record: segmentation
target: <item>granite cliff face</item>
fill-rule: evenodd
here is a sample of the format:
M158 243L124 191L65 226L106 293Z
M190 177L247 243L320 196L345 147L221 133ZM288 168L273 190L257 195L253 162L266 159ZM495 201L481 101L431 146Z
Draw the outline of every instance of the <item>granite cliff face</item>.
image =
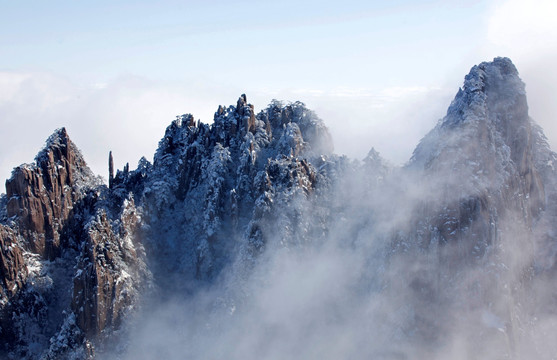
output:
M46 258L52 259L60 255L60 240L63 229L71 215L74 205L78 203L84 195L81 190L81 184L92 181L93 175L86 165L81 155L66 133L65 129L60 129L50 137L44 150L36 156L35 164L22 166L15 168L10 179L6 181L7 207L7 216L14 219L26 241L25 245L27 249Z
M526 295L554 272L557 175L553 166L557 156L549 148L541 129L529 118L524 86L514 65L505 57L473 67L443 120L420 142L406 167L392 168L372 149L362 164L334 154L331 138L323 122L300 102L285 104L275 101L258 113L243 94L234 106L219 106L211 126L197 121L190 114L180 116L168 126L151 163L143 157L134 171L127 166L115 173L110 153L108 187L93 175L65 129L55 131L33 163L15 168L0 201L0 330L2 335L0 355L6 358L91 358L115 353L125 357L130 332L141 313L163 299L189 299L211 289L223 287L211 305L231 315L257 295L250 284L274 253L317 253L334 239L339 246L356 252L363 262L358 291L345 296L369 299L384 293L395 308L404 310L404 318L381 321L399 334L400 346L409 347L425 339L432 349L444 343L454 309L475 316L486 312L507 325L502 328L485 327L477 334L478 354L485 354L491 343L502 344L501 356L522 356L536 329L531 319L556 309L548 296L543 297L544 309L533 311L540 304ZM481 279L471 280L478 269L486 274ZM396 294L408 292L408 303ZM468 302L471 289L478 295Z
M77 349L76 357L92 355L93 351L87 340L90 335L99 335L105 328L118 325L123 311L132 305L134 298L132 293L139 271L130 271L142 266L141 254L134 248L133 241L138 220L134 214L133 201L112 206L106 190L88 168L79 151L69 138L65 129L59 129L48 139L45 148L36 156L35 163L15 168L10 179L6 181L7 195L3 202L6 206L4 222L1 229L3 286L1 294L0 325L2 332L2 353L4 357L23 358L57 358L72 349ZM64 342L54 342L55 336L63 336ZM133 275L135 280L127 281Z

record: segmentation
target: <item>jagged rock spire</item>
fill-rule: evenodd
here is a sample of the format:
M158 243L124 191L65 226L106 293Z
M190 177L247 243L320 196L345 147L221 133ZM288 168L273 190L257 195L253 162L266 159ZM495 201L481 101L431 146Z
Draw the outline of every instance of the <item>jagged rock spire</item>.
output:
M84 160L80 152L70 139L64 127L57 130L49 137L43 150L39 152L35 159L35 164L22 165L14 169L11 178L6 181L7 203L7 216L16 218L20 226L29 238L36 237L34 241L29 241L28 248L35 253L51 258L57 256L59 249L60 234L66 221L70 215L76 201L83 195L78 189L94 182L94 176Z
M499 142L496 146L507 146L511 153L512 160L520 167L522 172L525 171L524 163L531 155L531 121L528 115L528 108L524 84L520 78L516 69L510 59L498 57L491 62L484 62L473 67L466 76L463 84L449 107L446 115L438 125L419 144L413 154L412 163L427 167L432 164L431 160L444 153L436 150L458 148L462 157L472 156L477 153L476 144L478 140L484 148L490 142ZM471 141L467 140L469 136Z
M247 98L245 94L242 94L239 98L237 102L237 105L236 110L238 113L238 114L242 115L242 113L243 107L247 105Z
M114 174L114 168L112 152L111 150L109 153L109 159L108 163L109 167L109 188L112 188L113 186Z

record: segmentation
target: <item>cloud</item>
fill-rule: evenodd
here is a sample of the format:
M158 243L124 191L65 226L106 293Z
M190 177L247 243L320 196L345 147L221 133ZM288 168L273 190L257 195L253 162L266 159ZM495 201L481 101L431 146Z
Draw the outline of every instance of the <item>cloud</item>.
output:
M520 44L519 51L530 56L536 56L540 53L550 52L555 54L557 43L557 27L555 23L554 15L557 10L557 6L554 1L548 0L537 0L526 2L518 0L511 0L509 1L501 2L495 6L488 24L488 38L491 43L510 48L517 48L517 44Z
M82 84L48 73L0 72L0 125L5 129L0 142L0 178L9 178L12 167L32 161L48 136L57 128L64 126L94 172L106 178L108 152L113 151L116 168L122 168L128 161L133 169L141 156L151 159L167 125L179 114L190 113L207 124L211 122L213 113L221 100L223 105L233 104L242 91L236 88L224 89L218 84L200 81L186 84L158 82L135 76L122 76L111 81ZM373 145L395 163L403 163L408 159L415 145L443 114L451 94L437 88L415 86L411 87L392 87L381 89L342 87L327 90L309 89L296 89L277 91L254 89L246 95L259 112L273 98L289 101L301 100L317 112L331 130L337 152L362 159Z
M457 89L421 86L380 87L379 89L342 87L328 90L319 91L312 89L301 89L280 94L286 98L297 98L302 100L321 117L329 128L333 137L335 148L335 152L359 159L364 158L371 147L375 147L386 158L396 164L405 163L410 157L414 148L422 137L436 124L437 120L443 117L449 104Z
M66 127L71 138L82 152L86 160L95 173L106 178L108 151L113 151L116 166L121 169L127 161L133 169L142 155L151 160L158 143L164 134L165 127L178 115L189 111L205 122L212 122L212 113L218 104L214 100L219 98L219 90L196 84L185 85L155 82L141 77L123 76L104 83L80 84L49 73L0 72L0 125L3 130L0 139L0 178L7 179L13 167L32 161L48 136L58 127ZM233 96L225 92L223 98L236 99L237 93Z

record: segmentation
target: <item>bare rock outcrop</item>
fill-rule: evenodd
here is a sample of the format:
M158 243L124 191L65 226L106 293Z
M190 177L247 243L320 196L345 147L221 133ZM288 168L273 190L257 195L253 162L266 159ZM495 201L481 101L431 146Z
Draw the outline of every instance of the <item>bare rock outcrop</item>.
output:
M22 288L27 276L27 268L24 261L23 255L23 251L18 244L16 239L17 235L15 232L8 227L0 225L0 281L2 281L0 288L0 302L5 302L9 296L13 296L18 290Z
M47 141L46 147L37 155L35 163L20 166L14 169L11 178L6 181L7 203L7 216L15 218L20 232L25 240L24 244L27 249L46 258L53 259L60 255L60 235L75 206L83 195L82 187L94 183L94 177L76 146L70 140L64 127L54 133Z
M73 280L73 293L71 306L76 315L76 323L83 332L93 338L100 336L102 331L106 329L117 329L121 323L126 312L133 308L137 299L139 289L142 285L141 280L145 270L143 249L138 243L138 231L139 217L133 201L126 202L118 220L111 222L104 210L100 210L88 226L86 240L77 266L79 270Z
M239 126L243 129L244 133L252 132L253 134L255 131L255 121L254 106L247 103L247 98L245 94L242 94L237 102L236 111L239 117Z

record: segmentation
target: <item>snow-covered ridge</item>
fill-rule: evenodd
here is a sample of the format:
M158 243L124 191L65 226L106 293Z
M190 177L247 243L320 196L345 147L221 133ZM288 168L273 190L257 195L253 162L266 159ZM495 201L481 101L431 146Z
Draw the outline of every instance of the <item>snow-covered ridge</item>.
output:
M441 122L419 143L409 163L400 169L389 166L373 148L361 163L334 154L330 135L322 120L301 102L286 103L274 100L258 113L243 93L234 105L217 107L212 124L202 124L190 114L179 115L167 128L151 163L143 157L136 169L110 170L109 186L97 182L64 129L57 129L32 164L17 168L8 184L9 192L0 201L0 276L0 325L4 341L0 341L0 357L31 359L130 357L152 340L166 343L167 338L134 339L137 330L160 324L150 314L177 300L173 322L154 329L178 328L179 344L187 344L180 355L201 358L217 353L236 354L228 329L250 327L256 340L271 332L274 346L309 353L319 345L327 350L335 341L318 344L315 339L343 339L349 349L363 349L363 357L397 356L411 348L430 355L445 347L456 330L467 335L463 343L481 357L502 344L516 343L498 353L503 358L519 354L537 330L533 316L547 313L525 296L555 270L557 205L556 154L551 151L541 129L529 118L524 85L511 61L505 57L473 66ZM478 320L455 330L450 326L453 315ZM313 335L304 340L290 334L306 334L308 328ZM203 350L205 342L220 346ZM284 314L297 314L285 323Z

